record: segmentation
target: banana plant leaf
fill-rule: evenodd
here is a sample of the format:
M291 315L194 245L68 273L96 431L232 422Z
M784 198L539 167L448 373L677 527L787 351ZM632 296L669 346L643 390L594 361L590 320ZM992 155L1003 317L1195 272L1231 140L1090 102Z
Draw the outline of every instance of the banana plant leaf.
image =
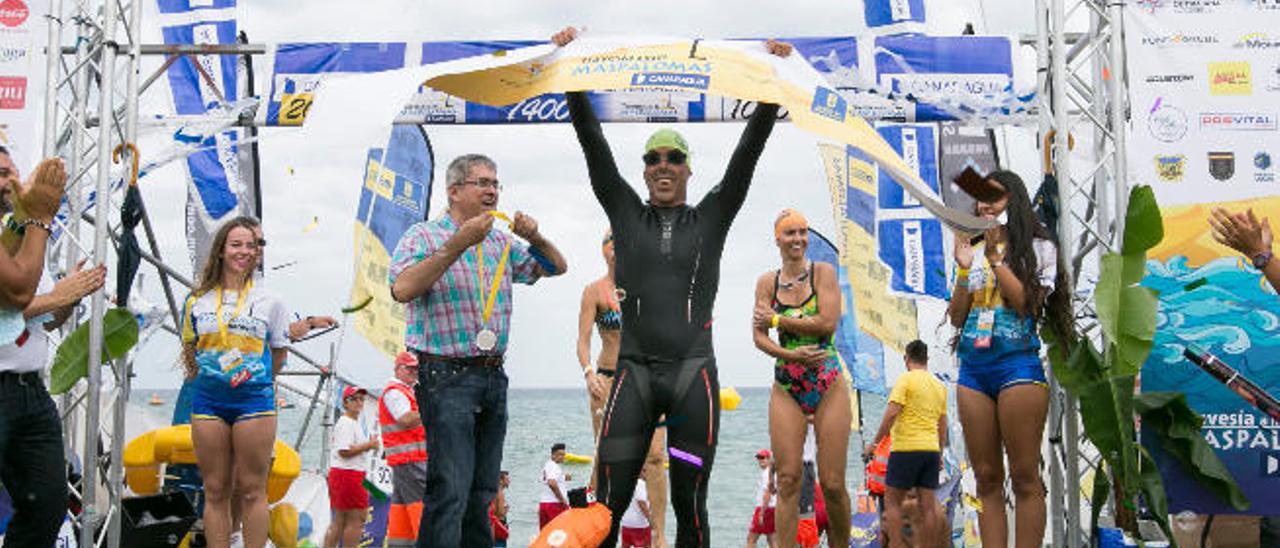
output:
M1157 435L1162 449L1179 462L1185 472L1204 488L1237 510L1244 511L1251 505L1233 477L1201 434L1202 417L1189 407L1183 393L1173 392L1145 392L1137 397L1134 403L1136 410L1140 413L1144 430L1150 430Z
M1139 445L1142 492L1152 515L1166 537L1172 544L1176 548L1177 544L1168 519L1168 508L1167 497L1159 471L1154 460L1146 448Z
M64 393L71 389L79 379L84 378L88 372L89 336L89 321L81 324L59 345L51 368L50 393L55 395ZM114 308L107 311L103 319L104 339L102 361L120 358L137 343L139 331L137 320L133 313L124 308Z

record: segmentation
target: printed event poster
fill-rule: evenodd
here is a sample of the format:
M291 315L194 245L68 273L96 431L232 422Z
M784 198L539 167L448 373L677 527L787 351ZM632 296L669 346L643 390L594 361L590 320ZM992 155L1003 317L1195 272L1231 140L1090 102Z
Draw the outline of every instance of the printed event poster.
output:
M912 300L895 296L888 291L892 272L880 262L876 237L876 211L878 191L875 166L853 148L822 144L820 150L827 177L842 242L840 263L846 273L858 328L895 352L902 353L907 343L917 338L916 306ZM871 369L872 378L877 377L882 391L884 383L882 351L876 367ZM860 337L857 348L860 354L868 351Z
M351 299L351 306L357 306L372 298L368 305L355 312L355 328L370 344L392 359L404 347L405 319L404 305L393 300L386 280L391 256L402 234L415 223L425 219L433 171L433 159L429 142L421 127L412 125L395 125L388 146L369 150L354 230L355 270Z
M1280 228L1280 189L1273 160L1280 152L1280 56L1280 2L1146 1L1125 5L1129 79L1132 110L1128 162L1131 182L1152 185L1163 211L1165 238L1151 253L1144 285L1159 290L1158 328L1152 352L1142 371L1141 389L1184 391L1191 406L1205 418L1201 432L1233 475L1253 505L1245 514L1280 514L1280 426L1181 356L1190 343L1205 348L1271 394L1280 394L1280 299L1246 257L1213 241L1206 218L1214 206L1237 212L1249 208ZM1156 457L1168 492L1171 512L1237 513L1192 482L1153 440L1143 440Z

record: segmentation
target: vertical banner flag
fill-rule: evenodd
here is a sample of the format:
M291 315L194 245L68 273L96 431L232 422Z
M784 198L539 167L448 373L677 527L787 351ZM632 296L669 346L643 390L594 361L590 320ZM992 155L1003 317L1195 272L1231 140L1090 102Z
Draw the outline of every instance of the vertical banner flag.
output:
M923 32L925 28L926 17L925 0L864 0L864 15L867 28L875 32L892 33Z
M939 182L944 203L949 207L963 211L973 211L976 201L952 181L967 168L971 167L980 174L989 173L999 168L998 155L993 137L989 130L983 127L966 125L960 122L940 122Z
M942 224L898 185L892 182L891 176L881 168L878 179L878 224L877 231L880 259L892 271L891 290L905 296L947 298L946 267ZM935 193L939 192L938 176L937 127L931 124L884 124L877 129L889 144Z
M840 261L844 268L858 327L877 341L899 353L903 352L907 343L917 338L916 307L912 300L894 296L889 291L890 272L879 260L876 239L877 175L875 165L855 148L821 144L820 152L826 172L833 205L836 209L836 223L842 238ZM870 383L878 383L879 389L861 386L856 387L885 393L882 352L881 359L874 361ZM877 352L878 344L864 344L861 338L857 347L860 352Z
M415 223L425 219L428 209L434 163L428 138L420 126L399 124L393 127L387 148L370 149L356 214L354 234L355 270L351 299L353 306L369 303L356 312L355 329L377 349L389 357L394 357L403 347L405 316L403 304L395 302L391 297L387 279L390 257L402 234Z
M211 135L196 137L201 148L187 157L189 183L186 213L188 248L195 273L202 269L209 242L221 222L239 215L251 215L255 212L251 165L242 164L238 144L245 132L237 128L229 128ZM176 113L182 115L201 115L211 111L231 109L241 97L241 64L236 55L192 55L179 57L167 70ZM236 0L158 0L164 44L237 44ZM193 138L179 131L173 138L184 143Z
M834 339L843 373L850 390L865 390L881 394L885 394L885 383L883 378L882 345L858 329L853 300L853 291L849 284L848 269L841 263L839 249L828 239L811 228L806 257L812 261L829 263L836 268L842 296L841 313ZM853 410L853 426L855 430L860 423L860 409L856 391L850 405Z
M311 105L323 74L334 73L367 73L393 70L405 67L406 44L402 43L317 43L313 44L281 44L277 47L268 102L265 112L265 121L269 125L297 126L302 124Z
M7 148L19 169L25 173L34 169L42 154L43 99L46 76L44 50L48 39L45 15L49 9L48 0L8 0L0 5L0 144Z
M1183 350L1193 345L1206 349L1269 393L1280 394L1280 298L1245 256L1214 242L1206 217L1214 206L1236 213L1249 209L1280 227L1280 201L1273 158L1280 153L1280 107L1280 61L1275 54L1280 45L1280 3L1269 1L1233 2L1174 2L1144 1L1125 5L1131 117L1127 163L1130 181L1152 185L1162 209L1165 239L1151 251L1143 284L1160 292L1154 347L1142 371L1142 390L1185 392L1188 404L1205 418L1200 432L1217 453L1252 504L1247 514L1270 515L1280 513L1280 425L1183 357ZM1145 434L1143 442L1154 455L1168 492L1171 512L1238 513L1197 485Z

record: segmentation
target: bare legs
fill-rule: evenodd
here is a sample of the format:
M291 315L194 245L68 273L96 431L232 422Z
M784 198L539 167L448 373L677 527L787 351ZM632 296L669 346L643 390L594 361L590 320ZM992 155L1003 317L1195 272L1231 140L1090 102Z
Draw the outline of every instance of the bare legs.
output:
M778 491L777 505L775 511L776 537L780 545L790 545L796 537L799 491L803 468L802 455L806 431L806 418L796 401L781 388L775 384L771 393L769 413L769 427ZM829 516L850 516L850 501L845 485L848 443L852 417L849 392L844 380L829 385L813 416L816 438L819 479ZM831 546L847 546L849 532L847 528L834 527L828 532Z
M1048 408L1048 391L1043 385L1023 384L1003 389L995 401L982 393L962 386L957 388L958 406L969 458L974 470L978 494L984 510L979 514L979 526L983 546L1008 546L1008 535L1003 488L1005 475L1002 449L1007 451L1015 501L1015 547L1020 548L1039 548L1043 539L1046 515L1044 487L1039 474L1041 440Z
M231 528L230 498L233 494L239 498L246 548L260 548L266 544L269 522L266 496L266 483L276 431L276 417L269 416L250 419L229 425L220 420L197 419L192 422L192 436L198 464L204 481L205 502L204 519L205 533L210 548L228 547Z

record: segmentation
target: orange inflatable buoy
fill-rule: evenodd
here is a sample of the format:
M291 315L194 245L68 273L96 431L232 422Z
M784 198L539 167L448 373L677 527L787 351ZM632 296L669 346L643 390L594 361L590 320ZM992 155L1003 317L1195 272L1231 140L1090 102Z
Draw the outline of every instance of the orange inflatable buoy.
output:
M530 546L532 548L593 548L599 545L609 533L611 525L611 512L603 504L596 502L585 508L573 508L562 513L545 526Z

